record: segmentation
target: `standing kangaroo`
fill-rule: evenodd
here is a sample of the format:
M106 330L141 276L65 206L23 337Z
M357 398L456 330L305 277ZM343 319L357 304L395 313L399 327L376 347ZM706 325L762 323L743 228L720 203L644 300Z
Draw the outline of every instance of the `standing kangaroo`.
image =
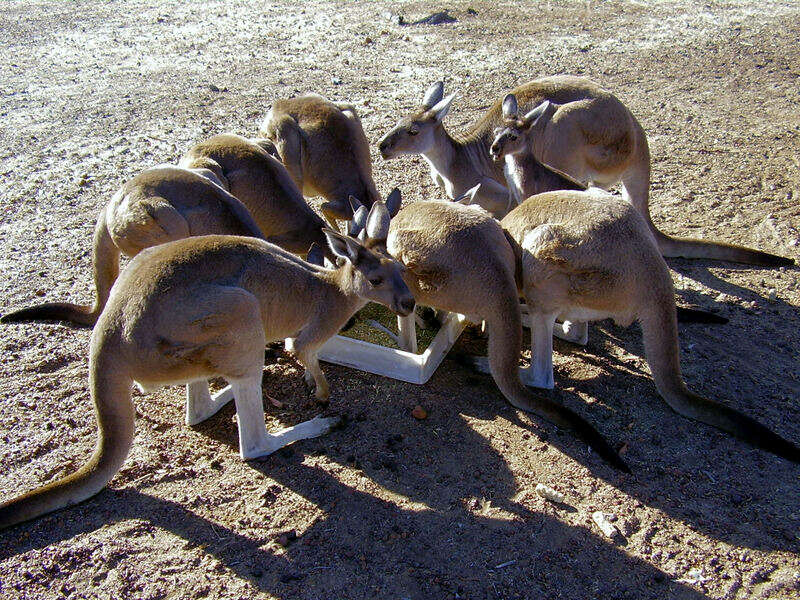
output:
M553 388L552 333L557 316L574 322L612 318L621 325L628 325L638 319L642 327L646 356L658 391L673 410L686 417L703 422L733 434L750 443L794 462L800 462L800 449L752 419L730 408L689 391L681 378L674 290L669 270L656 245L645 219L630 204L596 188L588 192L574 191L549 192L530 197L506 216L500 224L516 243L521 274L520 288L525 298L531 318L531 364L522 377L528 385Z
M515 255L504 233L495 220L481 208L443 201L417 201L400 210L391 221L387 236L367 228L365 246L387 251L405 265L404 278L418 303L428 306L469 315L472 321L486 320L489 339L489 360L493 378L508 401L517 408L537 414L561 427L571 428L604 459L620 470L629 470L617 454L593 427L574 412L546 398L535 395L521 383L517 366L522 342L521 316L515 274ZM394 213L400 204L398 195L394 208L389 211Z
M533 80L512 90L523 114L548 101L548 105L531 131L530 144L538 160L574 178L604 188L621 182L623 194L642 214L664 257L708 258L767 266L792 265L794 260L724 243L670 237L658 230L652 222L649 211L650 157L646 134L631 112L613 95L586 78L560 75ZM448 111L455 94L443 98L443 83L438 81L426 91L421 107L405 118L380 141L380 152L386 160L402 154L421 154L430 165L432 179L453 199L476 185L482 185L475 201L500 219L513 207L506 185L502 164L492 160L489 152L496 128L503 126L502 99L496 101L483 117L462 136L452 135L444 127L442 121Z
M320 208L328 222L335 227L335 219L350 220L353 214L348 197L353 196L369 209L379 197L372 175L369 145L354 107L349 104L331 102L318 95L305 95L295 98L278 100L272 106L258 132L273 143L281 159L297 185L306 196L321 195L326 201Z
M151 248L140 253L121 275L92 334L89 361L89 380L100 436L91 459L74 474L0 504L0 529L82 501L99 492L121 467L133 442L135 414L130 391L134 382L144 390L188 382L186 424L195 424L213 415L232 398L230 394L212 401L206 380L219 375L230 383L238 417L240 455L244 460L266 455L296 440L318 436L328 431L336 419L317 418L273 434L266 433L261 388L265 343L293 336L299 361L306 367L305 381L315 383L317 398L328 397L328 385L317 361L317 350L367 301L380 302L403 316L413 311L414 299L401 276L401 264L369 250L356 240L329 230L325 231L333 252L343 260L337 269L326 269L306 262L283 249L256 238L232 236L205 236L185 239Z

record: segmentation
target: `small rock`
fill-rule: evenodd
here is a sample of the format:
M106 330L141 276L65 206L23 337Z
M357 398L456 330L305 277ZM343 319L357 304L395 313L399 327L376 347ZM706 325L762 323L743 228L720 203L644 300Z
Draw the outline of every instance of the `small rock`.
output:
M293 529L281 533L277 535L275 539L276 543L282 547L287 547L291 543L297 539L296 531Z
M364 46L369 45L373 43L373 39L370 37L366 37L363 43Z
M773 302L777 300L777 293L776 289L772 288L770 288L768 292L768 299Z
M549 501L556 503L564 503L565 498L563 494L543 484L538 483L535 488L536 493L543 498Z
M211 84L208 86L210 91L215 92L219 92L221 91L219 87L213 84Z
M421 405L417 405L412 411L411 414L415 419L420 420L425 420L428 416L427 412Z
M333 77L330 82L334 85L341 85L343 84L343 80L342 79L337 77Z
M622 537L619 531L602 511L596 511L591 516L593 521L602 532L603 534L612 539L616 538L617 536Z

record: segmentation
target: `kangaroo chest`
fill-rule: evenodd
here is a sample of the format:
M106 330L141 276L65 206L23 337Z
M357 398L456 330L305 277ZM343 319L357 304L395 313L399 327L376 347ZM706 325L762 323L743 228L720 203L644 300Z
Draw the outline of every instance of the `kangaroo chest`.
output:
M455 195L454 186L451 180L445 175L438 170L431 160L423 155L423 157L428 164L430 170L430 174L434 184L443 189L449 198L454 199Z

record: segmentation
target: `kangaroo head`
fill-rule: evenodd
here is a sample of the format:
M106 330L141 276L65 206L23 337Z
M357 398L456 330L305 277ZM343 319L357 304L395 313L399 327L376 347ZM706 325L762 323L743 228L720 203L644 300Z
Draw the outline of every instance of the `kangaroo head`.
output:
M402 154L419 154L427 152L433 147L435 129L440 126L443 119L448 112L455 93L443 98L444 85L441 81L432 85L426 92L420 107L409 115L399 121L395 127L383 137L379 144L379 148L383 158L388 160Z
M502 105L503 127L495 129L495 137L490 149L490 154L495 161L501 160L504 156L519 153L529 148L529 136L534 130L538 122L543 119L544 115L550 112L551 103L546 100L523 116L519 116L517 98L512 94L508 94L504 99Z
M390 214L384 202L376 202L367 216L364 228L359 234L361 239L348 235L344 235L329 229L324 230L331 250L341 259L343 264L340 268L347 269L348 280L346 284L354 294L364 299L383 304L399 315L405 316L411 313L415 305L414 298L402 277L405 266L380 250L367 247L368 241L373 240L372 235L382 238L384 247L388 233Z

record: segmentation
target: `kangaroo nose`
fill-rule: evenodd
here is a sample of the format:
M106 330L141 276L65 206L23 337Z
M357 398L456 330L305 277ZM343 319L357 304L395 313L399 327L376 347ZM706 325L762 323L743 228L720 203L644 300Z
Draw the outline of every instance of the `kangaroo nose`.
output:
M415 301L413 297L404 299L400 302L400 306L408 315L414 310L415 306Z

